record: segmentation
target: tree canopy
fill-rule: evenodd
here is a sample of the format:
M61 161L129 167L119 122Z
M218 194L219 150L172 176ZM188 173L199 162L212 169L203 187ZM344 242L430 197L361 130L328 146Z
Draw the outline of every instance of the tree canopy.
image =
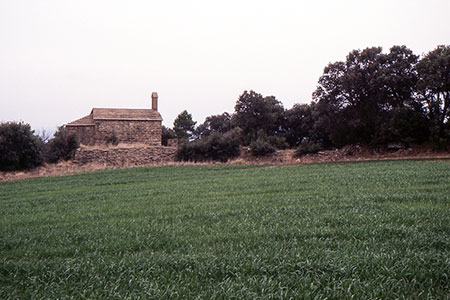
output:
M422 105L415 95L418 78L417 72L415 67L419 57L414 55L411 50L404 46L393 46L388 54L384 54L379 46L360 50L353 50L347 57L345 62L330 63L324 70L324 74L320 77L318 87L313 95L313 102L318 103L319 115L328 116L335 124L320 124L328 133L328 137L333 145L340 146L350 143L378 144L386 141L382 136L382 129L385 125L393 122L392 118L398 118L397 112L402 112L406 109L420 114Z
M13 170L19 170L33 168L42 164L43 162L43 156L42 152L43 148L43 143L34 133L29 124L27 124L20 122L8 122L0 124L0 170L4 170L8 171Z
M426 110L427 116L433 126L432 129L433 139L441 143L442 139L446 140L450 139L450 130L449 126L450 112L450 46L438 46L436 49L428 53L417 65L418 75L419 75L418 88L419 97L423 102Z
M269 136L275 135L281 131L281 119L284 109L282 103L273 96L264 97L260 94L252 90L248 91L245 91L239 98L235 106L235 112L232 118L232 126L242 128L243 142L246 146L258 138L258 132L261 131Z
M212 133L222 134L238 128L241 145L255 148L255 153L268 153L267 149L287 147L298 147L298 154L312 153L323 149L359 143L382 148L393 142L400 142L408 145L430 142L435 146L450 146L450 46L439 46L421 58L405 46L392 46L386 54L380 46L350 51L345 60L331 63L325 67L309 104L295 104L291 109L285 109L280 101L273 96L264 96L252 90L245 91L239 96L232 114L225 113L208 117L195 130L195 139L205 139Z
M174 131L177 138L181 140L188 140L192 139L194 131L195 131L195 126L196 122L194 121L193 120L192 115L185 110L179 114L174 121L173 126L173 131Z

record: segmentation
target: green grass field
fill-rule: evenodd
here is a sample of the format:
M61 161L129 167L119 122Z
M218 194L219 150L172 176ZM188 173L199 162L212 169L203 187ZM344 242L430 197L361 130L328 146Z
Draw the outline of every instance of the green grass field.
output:
M0 299L314 299L450 299L450 160L419 160L352 163L336 163L278 167L256 166L171 166L103 171L88 174L0 183Z

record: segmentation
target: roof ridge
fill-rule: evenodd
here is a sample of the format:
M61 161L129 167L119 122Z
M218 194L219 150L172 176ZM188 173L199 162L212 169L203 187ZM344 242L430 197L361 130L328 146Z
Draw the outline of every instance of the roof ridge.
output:
M149 110L154 111L150 108L110 108L98 107L94 107L93 109L110 110Z
M67 123L66 126L69 125L93 125L93 121L92 114L88 114L90 115L87 115L74 121Z
M131 108L92 108L91 113L88 115L76 120L66 124L70 126L82 125L87 126L95 125L95 120L115 120L142 121L162 121L162 117L159 112L152 109L144 108L135 109Z

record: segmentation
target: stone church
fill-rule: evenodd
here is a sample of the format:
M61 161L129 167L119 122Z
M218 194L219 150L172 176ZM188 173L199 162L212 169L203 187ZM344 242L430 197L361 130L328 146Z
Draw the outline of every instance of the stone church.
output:
M154 91L151 96L152 102L151 109L124 109L102 108L93 108L90 114L72 122L66 124L66 130L70 133L76 134L81 144L88 145L105 144L108 139L115 139L117 142L131 144L139 143L154 146L161 146L162 124L162 118L157 108L158 104L158 94Z

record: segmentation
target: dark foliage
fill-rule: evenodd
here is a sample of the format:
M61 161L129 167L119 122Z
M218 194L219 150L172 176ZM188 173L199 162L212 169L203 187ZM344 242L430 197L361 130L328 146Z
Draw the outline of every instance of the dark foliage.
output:
M209 136L203 139L199 139L189 142L186 141L179 146L176 156L177 161L195 161L193 162L202 161L218 161L225 162L232 158L239 156L240 152L239 143L237 132L234 130L225 134L221 134L216 132L211 133Z
M335 147L340 148L346 145L360 144L379 148L394 143L406 145L419 144L431 141L435 147L441 148L450 146L450 46L439 46L421 59L405 46L393 46L388 53L383 53L381 46L351 51L344 60L332 63L325 67L310 104L296 104L290 109L285 110L281 102L273 96L266 97L252 90L243 92L237 101L233 115L226 113L209 117L194 130L195 123L187 112L180 114L182 122L176 123L186 124L177 136L189 140L196 138L202 140L185 147L193 153L186 156L190 159L201 160L201 155L206 155L206 138L213 133L224 133L233 129L240 129L239 137L241 146L252 146L254 155L264 155L276 149L292 148L297 147L296 155L301 155Z
M417 99L415 90L420 77L416 69L418 58L411 50L404 46L393 46L388 54L384 54L379 47L369 48L350 52L345 62L337 62L329 65L325 68L324 73L319 80L319 85L313 96L316 108L312 115L314 124L310 139L328 146L341 147L348 144L362 143L369 145L377 145L384 144L394 141L401 141L413 143L420 143L428 133L429 123L425 117L421 101ZM321 134L315 134L315 130L320 130Z
M251 90L250 92L246 91L240 96L235 106L235 112L232 118L232 126L242 128L241 137L243 145L249 145L250 143L258 138L258 131L263 131L268 136L279 135L281 132L282 116L284 109L280 101L276 100L275 96L263 97L262 95Z
M176 134L175 134L174 130L171 129L166 127L167 126L162 125L162 140L161 142L163 146L167 146L168 144L168 140L170 139L174 139L176 138Z
M283 135L290 147L295 147L299 145L304 138L308 138L312 135L313 115L312 116L313 111L312 106L307 104L295 104L292 108L283 112L283 125L282 123L283 131Z
M42 164L43 160L42 154L43 144L41 140L36 136L34 134L29 124L10 122L0 124L0 170L7 171L29 169L33 168Z
M206 117L205 122L199 125L195 130L195 134L196 138L202 138L208 136L214 132L221 133L225 133L231 130L231 115L226 112L222 113L224 114L218 115L214 115Z
M68 160L72 159L76 150L79 146L78 140L75 134L70 134L66 131L65 127L59 127L53 138L48 142L45 153L45 158L46 162L52 163L56 163L60 160Z
M321 143L308 140L303 140L305 141L302 141L294 153L294 156L297 157L308 154L311 154L316 153L322 150L324 150L324 146Z
M429 122L422 111L410 109L410 108L403 107L401 108L397 108L385 113L379 124L377 124L377 131L373 141L371 143L372 146L384 146L390 143L400 142L407 145L424 143L428 140L430 132L429 127Z
M261 137L260 137L250 143L250 151L251 155L259 157L268 155L269 154L273 153L276 151L275 147L270 144L267 140Z
M446 46L442 45L437 47L436 49L428 53L425 57L421 59L417 65L418 75L419 73L418 91L420 98L426 109L427 116L430 121L430 130L431 140L438 146L450 145L450 68L450 46Z
M180 140L192 140L195 129L195 126L196 122L192 120L192 115L185 110L184 111L180 113L174 121L173 126L173 130L175 133L176 137Z
M268 136L266 139L267 142L271 145L277 149L281 149L280 150L289 148L289 144L287 142L285 137L284 136L280 136L275 135L271 136Z

